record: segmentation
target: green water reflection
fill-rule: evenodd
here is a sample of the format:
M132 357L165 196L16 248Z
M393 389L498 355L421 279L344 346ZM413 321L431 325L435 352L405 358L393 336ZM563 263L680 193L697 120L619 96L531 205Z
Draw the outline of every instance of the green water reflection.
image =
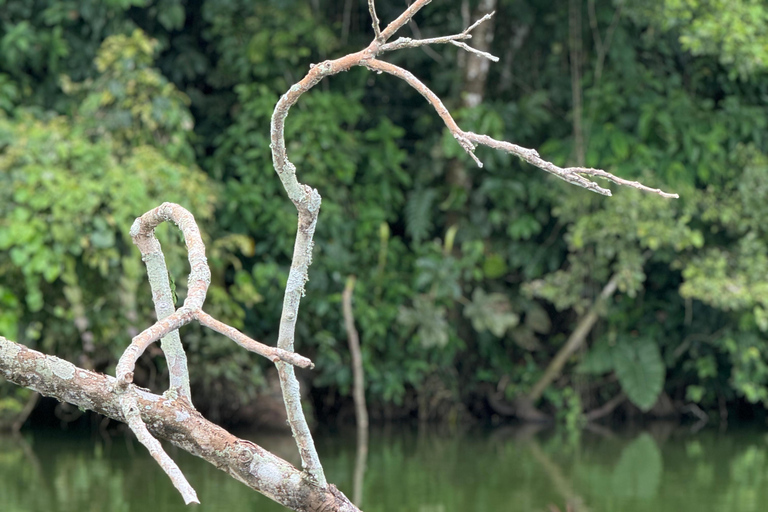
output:
M546 430L538 433L517 429L473 432L461 435L396 430L372 432L363 489L363 508L366 512L393 511L436 512L503 511L546 512L552 503L564 511L568 503L576 511L667 512L747 512L768 510L768 433L756 430L690 432L677 427L665 427L639 433L584 433L577 439ZM118 437L110 442L55 431L26 432L20 438L0 437L0 509L4 512L139 512L188 510L167 479L139 444ZM197 490L204 511L280 511L284 510L201 460L171 449L172 454ZM319 448L330 480L352 497L356 456L355 433L319 435ZM247 436L287 458L294 458L290 439Z

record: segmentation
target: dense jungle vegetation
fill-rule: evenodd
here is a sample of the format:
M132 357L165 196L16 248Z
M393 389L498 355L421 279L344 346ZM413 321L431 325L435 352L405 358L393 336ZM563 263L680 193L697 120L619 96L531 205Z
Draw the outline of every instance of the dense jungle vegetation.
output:
M598 167L681 195L676 201L617 187L612 199L569 185L509 156L481 148L482 169L463 153L424 98L397 79L358 68L329 79L303 97L288 119L286 138L300 177L323 195L314 259L297 329L297 351L315 360L316 370L303 374L317 416L351 420L351 371L340 298L348 275L357 276L353 310L361 339L372 417L454 421L521 415L520 399L571 425L603 414L628 419L642 414L764 418L768 400L768 7L758 0L497 0L489 50L501 58L480 82L466 72L470 57L451 45L393 52L384 58L407 68L443 98L463 128L531 147L555 163ZM212 314L265 342L274 343L296 226L294 210L273 170L269 149L269 120L277 99L315 63L364 48L372 37L366 2L349 0L1 0L0 5L0 334L85 366L109 373L130 338L150 323L152 307L142 262L127 233L134 218L163 201L179 202L195 214L204 231L214 278L206 307ZM258 414L251 407L270 387L264 363L213 332L187 326L181 333L188 349L196 405L215 421L249 422ZM411 24L411 38L460 33L474 16L475 2L453 0L430 3ZM187 269L183 244L173 229L160 233L182 299ZM160 387L167 379L162 358L142 358L136 382ZM0 395L1 414L12 417L23 408L28 391L9 386ZM551 361L580 328L586 339L563 357L564 367L541 381ZM403 2L377 2L383 24L401 12Z

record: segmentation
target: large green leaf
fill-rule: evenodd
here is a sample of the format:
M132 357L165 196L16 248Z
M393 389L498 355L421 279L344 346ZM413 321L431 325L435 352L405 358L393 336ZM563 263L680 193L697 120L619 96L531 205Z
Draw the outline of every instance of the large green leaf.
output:
M654 404L662 390L665 378L665 368L657 344L653 341L647 340L624 341L616 345L613 351L613 359L615 372L624 391L632 403L644 411L648 411Z
M598 375L603 374L614 370L614 363L613 356L614 348L605 343L600 343L590 349L575 370L579 373Z

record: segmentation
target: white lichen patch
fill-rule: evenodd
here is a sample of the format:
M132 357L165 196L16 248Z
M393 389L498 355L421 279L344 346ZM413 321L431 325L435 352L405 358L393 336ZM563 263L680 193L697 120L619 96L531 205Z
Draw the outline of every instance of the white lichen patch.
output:
M22 349L18 344L9 341L2 338L6 341L0 344L0 359L6 360L15 358Z
M58 358L47 358L52 372L53 374L62 379L68 380L73 378L75 374L75 366L68 362Z
M294 473L293 473L288 477L286 479L287 484L294 487L299 487L301 484L302 477L300 473L296 472Z
M47 358L38 358L35 363L35 371L41 376L49 380L52 376L52 372Z
M141 218L139 217L140 218L136 218L131 227L129 232L131 237L136 237L139 233L141 229Z
M281 473L275 465L269 464L259 463L258 459L254 458L250 465L249 472L255 477L261 480L262 484L268 484L277 485L282 479Z
M182 422L190 418L190 414L185 411L176 411L175 414L175 420L178 422Z
M301 272L295 268L290 268L289 275L286 286L286 290L290 292L294 292L297 290L302 289L305 281L304 276Z

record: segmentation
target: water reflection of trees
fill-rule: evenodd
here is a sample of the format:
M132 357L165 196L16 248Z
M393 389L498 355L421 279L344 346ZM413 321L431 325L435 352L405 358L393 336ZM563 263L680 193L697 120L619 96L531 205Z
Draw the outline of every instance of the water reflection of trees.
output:
M365 512L380 512L396 510L423 512L545 512L554 504L563 512L570 506L574 512L689 512L707 510L722 512L755 512L764 510L768 499L768 437L758 433L723 434L706 430L694 436L687 431L666 429L634 434L622 433L600 436L585 431L577 439L545 430L539 432L518 430L456 434L440 432L371 431L366 474L356 473L356 445L354 435L328 436L329 441L320 447L332 478L346 493L356 488L365 495ZM89 439L73 440L60 434L36 433L23 437L0 437L0 507L3 512L176 511L187 510L172 487L143 451L132 456L125 443L94 443ZM179 453L178 461L199 491L203 506L212 510L279 512L280 508L196 458Z

